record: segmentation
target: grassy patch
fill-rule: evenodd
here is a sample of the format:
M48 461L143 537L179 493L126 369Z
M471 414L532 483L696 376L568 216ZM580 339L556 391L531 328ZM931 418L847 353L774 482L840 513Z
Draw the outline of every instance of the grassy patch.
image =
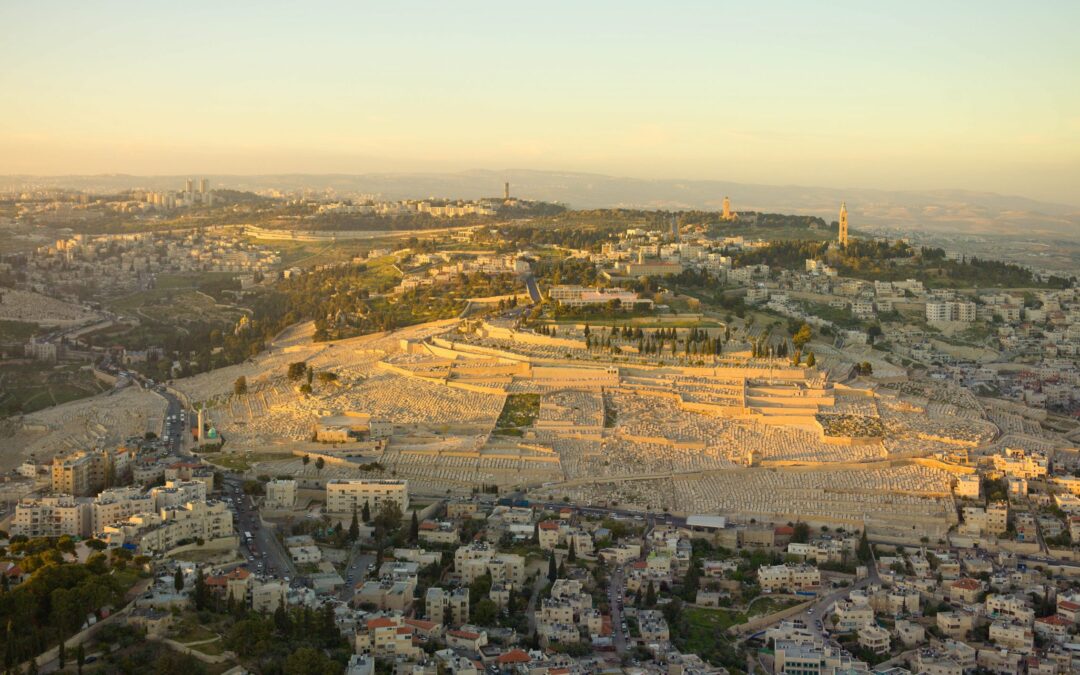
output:
M176 627L173 633L170 637L176 641L185 644L207 640L217 637L217 633L198 623L197 618L193 616L187 616Z
M284 453L255 453L233 454L216 454L203 455L206 460L220 467L235 471L245 471L251 468L252 465L259 462L285 460L293 459L293 455Z
M759 616L763 616L792 607L806 601L797 599L785 598L768 598L763 600L755 602L747 614L747 618L751 618Z
M512 394L506 397L504 406L496 423L497 433L503 433L509 435L516 435L511 432L516 429L520 435L520 428L531 426L539 415L540 401L540 394Z
M697 654L710 663L721 664L730 667L738 667L740 661L733 646L723 634L732 625L745 623L747 619L743 614L730 612L722 609L684 608L671 632L674 643L681 652Z
M39 331L39 326L35 323L6 320L0 320L0 343L19 343L24 342Z
M56 405L92 396L105 391L108 387L96 379L90 371L82 369L79 364L67 364L52 366L38 362L25 364L19 363L0 366L0 417L20 412L29 413Z

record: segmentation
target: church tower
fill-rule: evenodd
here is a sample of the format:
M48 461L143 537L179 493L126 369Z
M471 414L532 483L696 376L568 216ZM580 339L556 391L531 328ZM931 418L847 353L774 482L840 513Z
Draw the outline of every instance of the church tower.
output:
M848 230L848 216L846 206L846 202L842 202L842 203L839 215L839 228L838 243L843 247L847 247L849 241Z
M730 199L726 195L723 200L722 213L722 219L726 221L731 220Z

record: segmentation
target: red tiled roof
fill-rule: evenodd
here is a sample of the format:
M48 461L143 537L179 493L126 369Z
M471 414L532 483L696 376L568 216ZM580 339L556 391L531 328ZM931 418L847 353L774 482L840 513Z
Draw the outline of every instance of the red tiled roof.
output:
M1066 600L1059 600L1057 603L1057 609L1060 610L1071 611L1075 611L1080 610L1080 604L1076 603Z
M775 527L774 534L779 535L794 535L794 528L789 526L784 525Z
M559 524L553 521L543 521L538 524L540 530L555 530L559 529Z
M377 617L379 618L372 619L367 622L367 629L373 629L391 627L396 626L395 622L385 617Z
M403 623L425 631L429 631L440 625L435 622L417 619L405 619Z
M1062 626L1072 626L1074 623L1062 617L1055 615L1051 615L1046 617L1042 617L1035 620L1038 623Z
M480 638L479 634L474 632L458 630L447 630L447 635L464 639L474 640Z
M498 656L496 660L498 664L527 663L532 660L526 652L520 649L512 649Z
M954 588L966 590L978 590L982 588L981 584L978 580L967 578L955 580L951 585Z

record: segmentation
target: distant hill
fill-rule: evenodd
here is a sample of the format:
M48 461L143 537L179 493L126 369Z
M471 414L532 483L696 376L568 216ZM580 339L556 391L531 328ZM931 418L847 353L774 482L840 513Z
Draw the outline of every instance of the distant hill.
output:
M573 208L623 207L666 209L720 209L724 195L730 196L734 209L822 216L829 222L834 221L841 201L847 201L853 227L864 231L882 227L954 233L1038 236L1074 238L1080 236L1080 207L1038 201L1022 197L960 190L898 191L866 189L844 189L788 185L764 185L705 180L644 180L595 174L525 170L474 170L456 173L376 173L353 175L337 174L209 175L213 186L247 190L270 189L332 189L339 194L368 193L391 199L435 197L475 198L502 195L503 181L510 181L512 195L536 200L559 202ZM109 191L139 187L157 189L180 189L186 176L133 176L120 174L93 176L0 176L0 186L26 184Z

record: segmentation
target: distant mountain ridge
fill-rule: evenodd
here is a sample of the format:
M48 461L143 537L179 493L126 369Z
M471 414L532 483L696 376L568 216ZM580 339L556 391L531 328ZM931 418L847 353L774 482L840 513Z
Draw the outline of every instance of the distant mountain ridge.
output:
M323 174L207 175L213 186L246 190L332 189L340 195L367 193L390 199L435 197L474 198L501 195L504 181L510 181L513 196L562 203L573 208L720 209L725 195L731 197L733 209L815 215L834 221L841 201L847 201L853 227L870 230L882 227L964 234L1015 235L1080 238L1080 207L994 193L957 190L896 191L861 188L844 189L808 186L747 184L712 180L639 179L588 173L513 169L447 172ZM188 176L137 176L115 174L91 176L0 176L0 190L10 185L33 185L107 191L135 188L180 189Z

